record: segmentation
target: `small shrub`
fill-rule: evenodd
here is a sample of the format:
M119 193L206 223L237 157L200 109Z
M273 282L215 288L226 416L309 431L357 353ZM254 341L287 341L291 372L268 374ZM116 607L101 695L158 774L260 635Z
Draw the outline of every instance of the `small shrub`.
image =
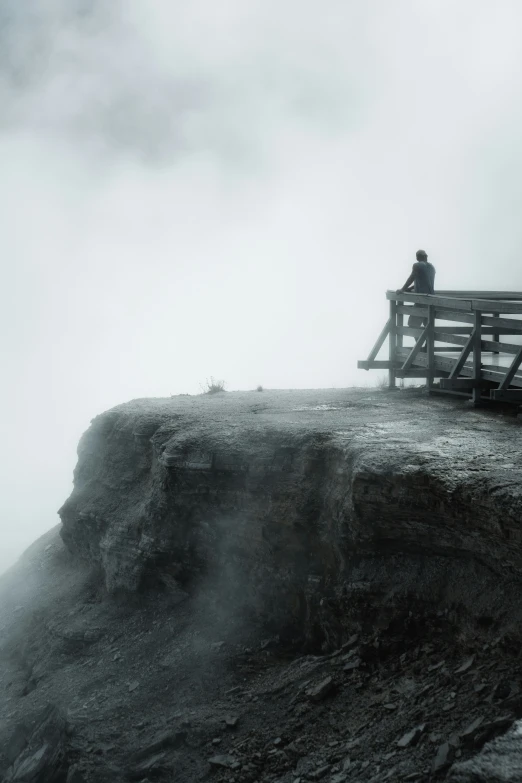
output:
M211 377L209 381L207 378L206 384L203 388L203 393L208 394L213 394L225 391L225 380L217 380Z
M258 392L260 392L264 391L263 387L262 385L258 385L256 388L257 393Z

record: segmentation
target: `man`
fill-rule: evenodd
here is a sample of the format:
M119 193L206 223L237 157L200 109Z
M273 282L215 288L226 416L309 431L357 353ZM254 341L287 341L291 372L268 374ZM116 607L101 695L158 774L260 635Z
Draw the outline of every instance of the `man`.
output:
M425 294L434 294L434 283L436 271L434 267L428 260L427 253L423 250L418 250L416 254L416 261L413 265L411 273L403 287L397 293L410 292ZM413 315L409 317L408 324L411 327L416 328L424 326L426 322L424 318Z

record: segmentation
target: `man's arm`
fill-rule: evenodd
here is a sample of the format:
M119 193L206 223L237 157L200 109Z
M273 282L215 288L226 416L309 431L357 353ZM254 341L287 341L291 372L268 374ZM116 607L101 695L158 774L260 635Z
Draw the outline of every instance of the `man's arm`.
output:
M413 265L411 274L410 275L402 288L398 290L399 294L401 292L406 292L411 290L415 279L415 265Z

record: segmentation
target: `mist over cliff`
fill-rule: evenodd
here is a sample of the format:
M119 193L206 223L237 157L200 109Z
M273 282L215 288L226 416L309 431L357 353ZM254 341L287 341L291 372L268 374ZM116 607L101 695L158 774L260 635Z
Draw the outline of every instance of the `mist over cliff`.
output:
M1 316L7 383L1 388L3 410L9 411L1 484L2 510L10 534L0 557L6 566L33 538L56 523L56 510L69 490L77 440L96 414L128 398L197 392L208 377L225 378L228 389L343 387L368 380L355 369L385 319L383 289L403 284L416 248L425 246L437 268L439 287L518 288L520 129L520 6L515 2L417 3L330 3L327 15L317 2L192 2L46 2L5 0L0 11L0 143L2 231L0 241L6 294ZM34 492L25 491L29 475Z

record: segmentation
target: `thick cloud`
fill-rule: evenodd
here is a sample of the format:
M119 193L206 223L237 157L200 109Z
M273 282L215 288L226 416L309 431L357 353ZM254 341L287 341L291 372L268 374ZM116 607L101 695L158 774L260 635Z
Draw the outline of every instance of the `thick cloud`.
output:
M353 1L239 0L217 3L210 0L97 0L10 0L0 9L0 195L3 283L2 326L5 385L1 392L8 423L1 476L5 531L4 564L38 533L55 523L55 511L69 490L77 439L95 413L128 398L197 391L208 376L226 379L229 388L342 386L369 381L354 365L366 354L385 317L384 289L403 284L417 246L425 247L437 267L439 287L519 289L521 136L521 55L517 35L522 19L519 1L384 0Z

